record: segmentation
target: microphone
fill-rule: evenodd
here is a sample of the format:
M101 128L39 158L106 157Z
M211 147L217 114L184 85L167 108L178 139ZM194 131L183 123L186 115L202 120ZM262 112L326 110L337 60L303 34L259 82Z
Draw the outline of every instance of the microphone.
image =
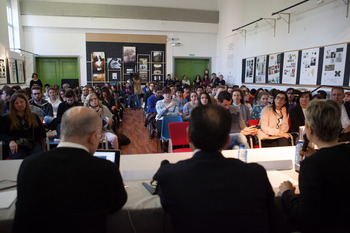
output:
M303 136L303 138L304 142L302 147L302 151L306 151L307 147L308 147L309 141L305 133Z

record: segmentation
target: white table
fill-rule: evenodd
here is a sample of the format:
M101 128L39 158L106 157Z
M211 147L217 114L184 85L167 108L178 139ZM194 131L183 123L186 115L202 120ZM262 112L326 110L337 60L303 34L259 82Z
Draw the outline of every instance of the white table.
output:
M142 186L142 181L149 182L154 174L157 170L162 160L167 159L172 163L192 157L192 153L179 153L173 154L167 153L165 154L125 155L121 156L120 166L120 170L127 186L128 200L125 206L118 212L108 217L107 226L107 232L128 232L133 233L133 227L139 232L151 232L155 233L168 232L172 232L165 214L161 207L158 195L152 195ZM257 162L275 168L274 170L268 169L268 175L271 183L277 195L279 183L285 179L289 179L292 183L296 183L298 175L293 169L293 164L295 147L252 149L248 150L248 162ZM16 180L19 167L22 161L20 160L8 160L6 161L0 161L0 180ZM15 211L15 202L7 209L0 209L0 233L11 232L11 227ZM223 151L224 157L233 157L237 158L237 151Z

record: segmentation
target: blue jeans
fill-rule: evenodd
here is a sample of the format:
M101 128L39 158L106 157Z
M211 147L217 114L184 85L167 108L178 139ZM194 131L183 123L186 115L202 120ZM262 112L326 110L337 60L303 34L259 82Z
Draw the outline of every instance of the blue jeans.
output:
M43 151L41 144L37 142L35 142L34 147L31 149L30 149L23 147L18 146L18 150L17 153L12 154L10 148L9 151L9 156L13 159L24 159L26 157L30 156L30 155L39 153Z
M238 146L239 147L241 145L245 145L246 149L249 149L250 147L247 140L246 136L240 133L231 133L230 135L231 139L230 143L227 145L225 149L234 149L234 146Z
M136 104L135 102L135 108L140 108L140 98L138 94L135 94L134 96Z
M131 95L126 94L125 97L125 101L124 99L126 107L130 107L131 103ZM128 101L126 105L126 99L127 97L127 101Z

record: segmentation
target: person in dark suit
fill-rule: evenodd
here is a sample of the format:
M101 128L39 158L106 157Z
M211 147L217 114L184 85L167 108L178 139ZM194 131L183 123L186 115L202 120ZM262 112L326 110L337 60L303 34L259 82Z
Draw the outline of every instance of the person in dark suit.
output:
M120 173L117 166L109 161L92 156L96 149L102 137L102 122L94 111L84 107L74 107L65 112L62 119L61 128L61 141L56 149L31 156L24 160L20 167L17 180L17 195L16 210L13 225L13 232L80 232L89 233L106 232L106 221L107 215L116 212L125 204L127 196Z
M187 137L191 148L194 152L193 158L173 164L168 164L160 167L155 176L159 186L159 194L163 208L169 215L175 230L182 233L191 232L198 232L205 233L218 232L222 233L229 232L284 232L284 225L274 203L274 193L267 177L265 169L256 163L247 164L237 159L224 157L220 152L230 140L231 118L230 112L218 105L202 105L193 109L190 119L190 126L187 133Z
M303 92L301 92L298 99L297 104L294 108L291 109L290 114L290 119L291 123L290 125L289 132L299 132L299 127L305 125L305 117L304 113L306 110L307 106L310 101L312 97L311 92L307 91Z
M350 173L350 144L338 144L339 134L342 128L341 119L341 108L339 104L331 100L314 100L310 102L306 111L306 120L305 131L308 139L315 144L320 149L316 152L309 149L305 152L307 156L301 163L299 178L299 183L300 195L295 194L293 185L289 181L283 182L280 186L280 190L282 194L282 200L286 207L299 224L303 233L308 232L316 233L323 232L341 233L346 232L350 232Z

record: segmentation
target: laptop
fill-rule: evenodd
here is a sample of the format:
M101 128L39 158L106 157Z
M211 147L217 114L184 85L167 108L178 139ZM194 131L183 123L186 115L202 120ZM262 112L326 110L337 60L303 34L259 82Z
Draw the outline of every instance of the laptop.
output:
M120 160L120 150L106 149L108 150L96 150L96 151L93 156L96 157L108 160L112 162L117 165L118 169L119 168Z

